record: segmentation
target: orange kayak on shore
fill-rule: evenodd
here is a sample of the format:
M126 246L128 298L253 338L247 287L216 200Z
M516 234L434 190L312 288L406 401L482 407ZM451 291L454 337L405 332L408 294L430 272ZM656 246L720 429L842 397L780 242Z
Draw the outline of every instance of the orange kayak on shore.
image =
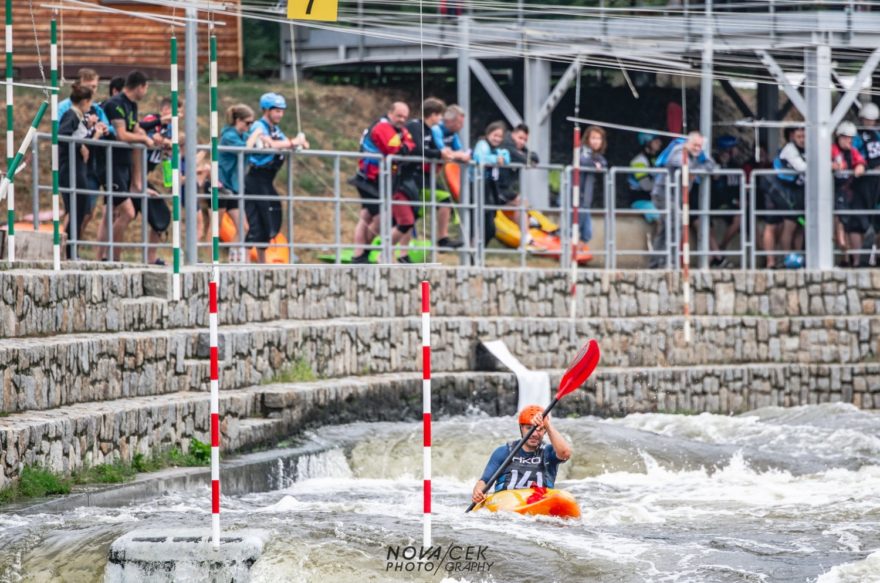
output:
M570 493L564 490L537 488L529 488L525 489L503 490L488 495L485 501L476 509L486 509L491 512L506 511L527 515L537 515L554 516L564 518L579 518L581 513L578 503Z

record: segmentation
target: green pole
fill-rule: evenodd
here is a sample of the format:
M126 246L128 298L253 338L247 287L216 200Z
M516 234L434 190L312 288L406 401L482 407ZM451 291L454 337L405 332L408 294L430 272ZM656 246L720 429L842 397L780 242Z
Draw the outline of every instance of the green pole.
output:
M171 156L172 178L172 207L173 221L172 232L173 254L173 273L172 277L173 297L175 301L180 300L181 296L180 269L181 258L180 251L180 160L179 137L179 113L178 48L176 36L172 36L170 41L171 59L170 68L172 120L172 152ZM196 135L191 137L196 140Z
M58 136L59 130L58 107L58 77L57 21L53 16L51 21L50 46L51 86L52 84L51 97L52 147L52 199L53 233L53 267L55 271L60 271L60 224L59 183L59 149ZM69 214L72 210L68 207L69 220L74 221L75 217ZM33 197L39 197L39 191L33 193ZM73 200L73 191L71 191L69 200ZM75 188L76 184L70 184L71 189ZM75 160L71 160L72 165Z

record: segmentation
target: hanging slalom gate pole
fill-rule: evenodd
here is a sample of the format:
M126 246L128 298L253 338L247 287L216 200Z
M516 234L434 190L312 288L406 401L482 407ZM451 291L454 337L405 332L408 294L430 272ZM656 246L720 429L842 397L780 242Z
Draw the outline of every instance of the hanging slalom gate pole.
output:
M574 132L572 178L572 214L571 243L572 247L571 268L571 303L570 314L572 319L576 319L577 299L577 278L578 264L577 259L580 240L579 225L580 174L580 129L578 125L575 125Z
M171 157L172 179L172 241L173 265L172 284L173 300L178 302L181 298L180 264L181 260L180 251L180 160L179 137L179 108L178 49L176 36L172 35L170 42L171 59L170 66L171 99L172 115L172 150Z
M6 156L7 168L12 168L14 153L14 134L13 49L13 27L12 0L6 0L5 5L6 16L5 23L6 78L6 112L7 116L6 133ZM8 247L7 258L10 265L15 261L15 218L13 174L6 177L11 179L8 185L7 210Z
M431 427L431 353L430 330L430 283L422 280L421 285L422 317L422 345L423 367L423 502L423 548L430 547L432 539L431 532Z
M7 173L0 183L0 200L9 193L12 193L12 178L15 174L31 144L44 115L50 103L43 101L17 153L8 166ZM8 211L9 223L9 249L8 260L10 264L14 261L13 233L14 217L14 207L10 206Z
M682 261L684 328L684 339L686 343L691 343L690 284L689 272L690 262L689 225L689 187L690 183L689 174L689 161L687 148L683 146L682 151L683 158L681 175L682 181L681 189L682 195Z
M217 44L212 25L210 40L210 59L211 153L212 212L211 217L212 239L212 266L209 286L210 294L210 311L209 322L210 326L211 384L211 447L212 497L212 547L219 550L220 542L220 480L219 455L220 441L219 418L219 359L218 336L218 302L219 268L218 173L218 136L219 132L217 110Z
M58 138L59 130L58 107L58 58L57 35L57 22L54 16L51 21L50 43L51 95L50 99L51 103L52 136L51 155L52 181L53 250L53 267L55 271L59 271L61 254L60 243L59 160L59 147ZM72 200L75 190L72 189L68 200ZM68 208L69 220L74 221L75 217L71 216ZM39 192L34 192L33 197L39 197ZM69 185L75 189L76 184Z
M217 38L212 29L210 39L210 61L209 66L210 90L210 122L211 144L211 218L212 240L212 260L214 281L218 281L220 255L219 254L219 130L218 107L218 76L217 53Z

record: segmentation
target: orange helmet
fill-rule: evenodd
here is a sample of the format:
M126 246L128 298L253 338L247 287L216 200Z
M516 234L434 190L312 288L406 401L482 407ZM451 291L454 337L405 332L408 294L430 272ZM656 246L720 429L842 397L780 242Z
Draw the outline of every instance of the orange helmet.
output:
M519 425L532 425L532 420L536 414L543 413L544 408L536 404L531 404L533 405L528 405L521 410L519 414Z

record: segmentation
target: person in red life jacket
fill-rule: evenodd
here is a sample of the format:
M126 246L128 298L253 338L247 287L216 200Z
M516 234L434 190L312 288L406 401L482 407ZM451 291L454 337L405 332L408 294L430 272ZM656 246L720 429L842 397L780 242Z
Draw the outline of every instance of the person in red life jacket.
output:
M361 159L356 176L350 181L357 189L364 202L354 234L355 252L351 263L369 263L367 244L380 233L380 191L379 187L380 159ZM361 140L360 152L387 155L408 155L416 149L412 136L405 126L410 112L408 105L402 102L394 102L386 115L365 130ZM392 244L402 244L398 263L410 263L407 247L415 221L414 207L407 204L392 204L392 216L395 223L392 234ZM419 195L413 175L401 176L401 164L395 164L392 168L392 200L402 203L414 203Z
M543 407L534 404L524 407L520 412L518 418L521 438L534 426L538 427L517 453L495 484L494 491L509 489L536 488L553 488L559 465L569 460L572 454L572 447L564 437L553 427L549 417L543 418ZM519 438L495 449L480 479L473 488L472 501L478 505L486 499L483 490L490 479L518 443ZM546 435L549 439L549 444L543 443Z
M857 133L856 127L852 122L844 121L837 128L835 142L832 146L832 170L834 171L835 211L850 211L863 210L864 206L854 186L856 178L862 177L866 170L866 161L858 150L853 147L853 139ZM835 217L835 232L838 245L846 251L853 249L857 251L861 250L864 236L870 225L868 217L863 214L839 215ZM848 254L844 261L845 265L858 266L860 257L858 254Z

